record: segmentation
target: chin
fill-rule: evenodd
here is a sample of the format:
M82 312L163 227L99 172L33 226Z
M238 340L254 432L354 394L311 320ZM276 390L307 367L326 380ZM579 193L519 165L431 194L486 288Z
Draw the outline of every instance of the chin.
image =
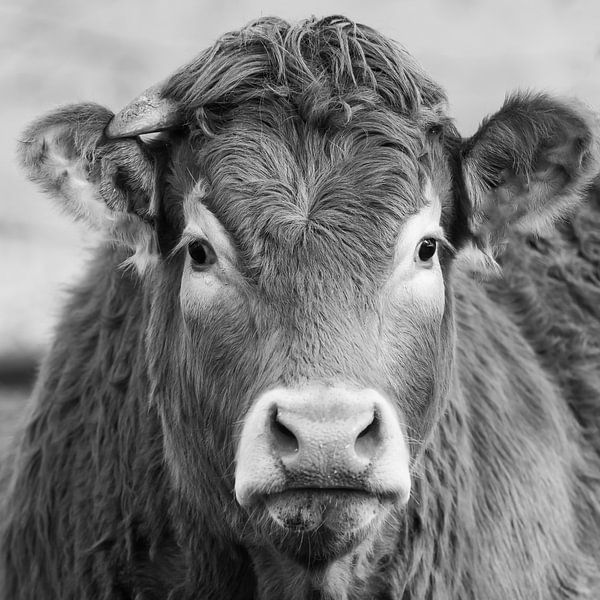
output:
M374 533L381 525L393 504L391 499L360 491L337 489L293 489L283 492L264 496L253 512L252 518L255 522L260 536L279 553L309 568L323 567L349 553Z

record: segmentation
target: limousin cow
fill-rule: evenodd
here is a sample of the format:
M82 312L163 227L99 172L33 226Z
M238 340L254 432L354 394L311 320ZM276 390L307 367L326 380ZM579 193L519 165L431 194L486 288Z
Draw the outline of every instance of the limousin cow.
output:
M444 92L403 49L368 27L335 17L293 24L265 18L229 35L116 114L94 103L59 108L33 123L20 138L19 155L27 174L70 214L103 234L85 276L71 294L35 387L33 411L6 472L1 538L2 589L6 600L134 598L139 599L588 599L600 597L600 207L596 177L600 168L599 120L581 104L534 93L516 93L469 138L462 138L448 115Z

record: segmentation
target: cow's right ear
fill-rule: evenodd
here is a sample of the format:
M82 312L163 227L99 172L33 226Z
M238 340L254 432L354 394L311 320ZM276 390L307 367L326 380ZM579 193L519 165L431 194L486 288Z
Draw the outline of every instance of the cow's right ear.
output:
M29 126L20 139L18 149L20 160L30 179L40 185L42 189L57 199L61 207L78 220L83 221L115 242L130 247L133 256L127 261L143 269L159 255L154 225L158 212L158 195L156 187L158 178L158 159L137 138L118 140L106 140L104 130L114 115L110 110L95 104L77 104L56 110L38 119Z

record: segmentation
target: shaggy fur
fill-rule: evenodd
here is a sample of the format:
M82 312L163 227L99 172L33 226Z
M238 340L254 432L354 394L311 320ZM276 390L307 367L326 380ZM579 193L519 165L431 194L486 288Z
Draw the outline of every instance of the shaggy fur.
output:
M182 109L182 126L152 142L106 140L102 133L113 113L95 105L70 106L40 119L27 130L19 155L29 175L77 216L109 233L66 308L35 388L33 413L8 468L12 473L0 520L0 588L7 600L60 599L393 599L591 599L600 596L600 208L598 188L588 189L598 171L598 134L593 117L585 109L541 95L516 94L468 140L462 140L445 112L445 96L406 53L370 29L336 17L293 25L267 18L227 36L169 79L162 92ZM320 563L310 555L298 556L260 506L246 514L233 497L235 452L245 414L263 390L314 381L343 382L380 390L393 402L409 438L413 487L408 505L380 514L363 540L348 553ZM444 282L443 315L436 321L417 305L384 295L404 221L423 206L427 181L442 202L440 261ZM186 260L185 203L202 203L223 227L234 250L235 275L217 301L199 309L181 291L190 277ZM503 277L482 284L455 260L470 245L495 255ZM121 268L142 247L153 260L137 272ZM555 231L547 227L558 215L568 215Z

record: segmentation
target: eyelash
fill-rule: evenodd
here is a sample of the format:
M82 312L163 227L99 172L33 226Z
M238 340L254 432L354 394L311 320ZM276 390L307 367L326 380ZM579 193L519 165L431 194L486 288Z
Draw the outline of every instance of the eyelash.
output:
M439 256L442 252L447 255L454 256L456 252L456 250L452 244L442 235L430 235L421 239L415 250L415 262L421 262L425 264L433 259L436 254ZM429 240L435 242L435 251L430 258L425 261L419 258L419 251L423 242L427 241Z

